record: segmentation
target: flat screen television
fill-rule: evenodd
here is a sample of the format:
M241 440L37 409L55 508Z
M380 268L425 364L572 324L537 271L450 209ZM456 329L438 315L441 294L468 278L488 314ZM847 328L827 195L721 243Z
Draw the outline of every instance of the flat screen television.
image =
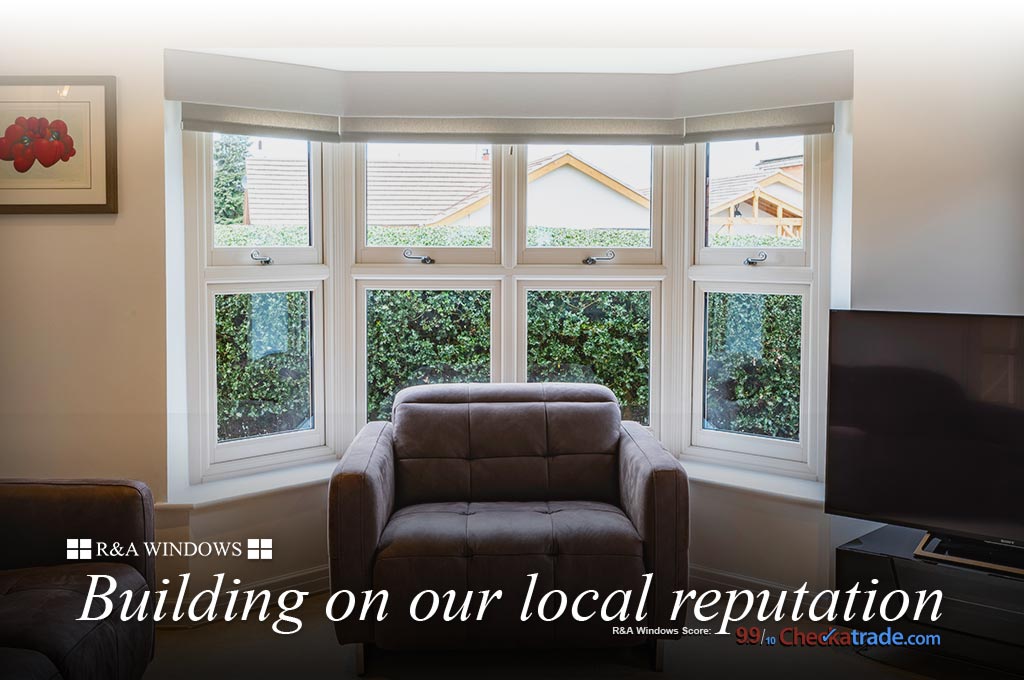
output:
M830 319L828 432L826 457L825 512L917 528L955 539L974 539L1002 545L1024 547L1024 317L863 311L832 311Z

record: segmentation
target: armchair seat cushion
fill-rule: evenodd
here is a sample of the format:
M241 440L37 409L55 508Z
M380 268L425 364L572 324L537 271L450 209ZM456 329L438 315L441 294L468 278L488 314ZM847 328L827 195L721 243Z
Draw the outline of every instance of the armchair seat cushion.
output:
M565 591L570 599L586 590L597 590L603 598L616 589L642 590L644 569L643 541L630 519L617 506L593 501L528 501L520 502L449 502L412 505L395 512L383 530L373 571L373 587L390 591L389 617L375 626L378 646L408 648L410 639L425 648L636 644L630 636L611 636L612 625L596 616L588 622L573 621L570 611L552 622L541 621L535 612L525 623L520 621L521 609L526 598L530 574L538 574L532 604L534 613L540 597L552 588ZM426 588L442 593L448 588L461 594L468 590L503 590L502 598L489 605L482 620L439 622L444 604L432 621L417 623L405 615L413 597ZM599 604L587 595L584 609L596 610ZM547 604L552 615L559 604L554 599ZM429 610L429 601L423 601L420 612Z
M48 658L65 680L77 678L120 678L139 677L149 660L152 631L150 622L122 621L118 613L124 599L114 599L115 611L103 621L77 621L83 610L90 587L89 574L110 575L117 583L115 594L131 590L133 603L149 588L146 579L134 568L124 564L95 562L5 570L0 572L0 647L32 651ZM98 615L102 610L94 609L93 614ZM1 670L0 677L7 677Z

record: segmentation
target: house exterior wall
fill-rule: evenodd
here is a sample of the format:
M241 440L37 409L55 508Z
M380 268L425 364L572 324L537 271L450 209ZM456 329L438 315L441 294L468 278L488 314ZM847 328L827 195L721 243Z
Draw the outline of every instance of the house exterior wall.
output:
M648 209L572 167L563 166L529 183L527 222L528 226L631 229L646 230L650 225L650 213ZM488 204L455 224L489 224L492 207Z

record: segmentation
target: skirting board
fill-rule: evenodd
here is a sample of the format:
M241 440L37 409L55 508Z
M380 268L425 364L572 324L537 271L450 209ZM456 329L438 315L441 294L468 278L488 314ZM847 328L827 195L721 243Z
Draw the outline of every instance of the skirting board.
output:
M689 589L700 592L711 590L718 590L722 591L746 589L756 592L766 590L773 595L777 595L784 591L793 591L792 587L769 581L698 565L691 565L689 569ZM809 590L807 598L811 598L819 592L815 590Z
M246 590L269 590L273 602L277 595L286 590L302 590L312 595L327 591L329 587L329 574L327 565L319 566L249 583L237 587ZM212 621L193 622L189 621L165 621L157 623L157 629L181 629L194 628L217 622L222 614L218 611L216 618Z

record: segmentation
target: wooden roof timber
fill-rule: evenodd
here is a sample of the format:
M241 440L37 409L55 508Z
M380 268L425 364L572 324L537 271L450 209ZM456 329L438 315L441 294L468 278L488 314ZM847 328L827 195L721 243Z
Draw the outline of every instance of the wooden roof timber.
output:
M802 193L803 183L782 171L779 171L757 182L754 189L744 194L720 203L709 211L709 215L713 215L732 206L744 203L752 203L755 193L759 193L759 210L762 203L766 203L777 208L782 206L784 213L791 213L786 217L802 217L802 207L795 206L767 192L760 191L774 184L782 184Z
M529 183L561 167L570 166L645 208L650 209L650 199L647 197L574 156L570 153L566 152L549 163L540 166L528 173L527 182ZM451 223L476 211L489 204L492 196L488 193L449 215L427 226L440 226Z

